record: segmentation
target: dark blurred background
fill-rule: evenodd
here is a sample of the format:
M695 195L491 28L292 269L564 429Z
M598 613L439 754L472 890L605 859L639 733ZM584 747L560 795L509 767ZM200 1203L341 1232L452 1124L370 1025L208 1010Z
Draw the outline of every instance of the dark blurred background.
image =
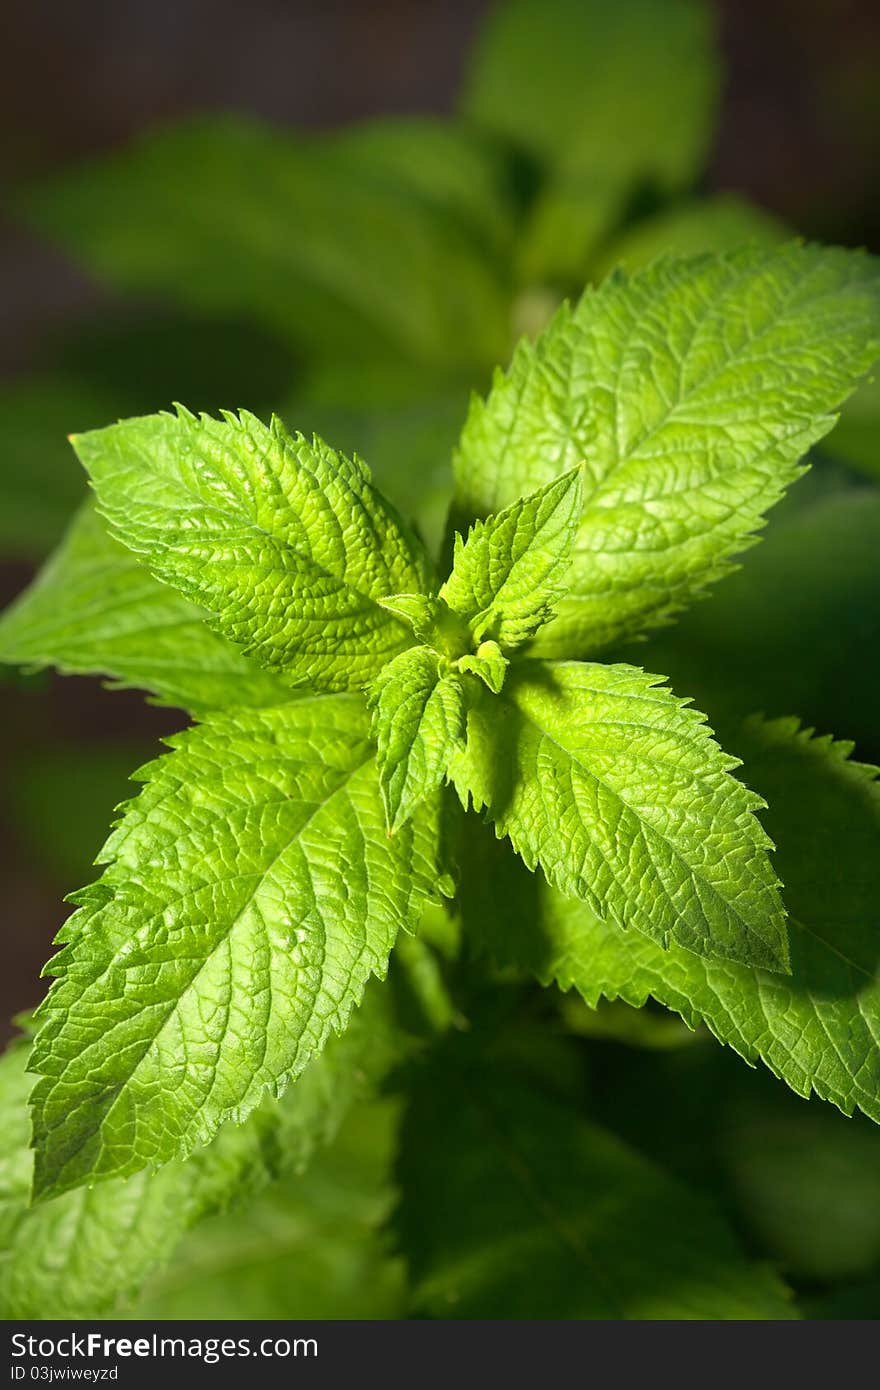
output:
M488 6L485 0L249 0L248 4L224 0L77 0L33 0L4 10L4 77L0 89L0 176L10 187L119 146L154 122L204 110L245 110L278 122L322 129L373 114L448 111L452 108L465 52ZM880 8L875 0L719 0L717 7L726 80L719 128L707 186L743 193L806 235L880 250ZM35 1004L42 991L37 976L64 913L61 896L77 884L102 839L109 809L125 792L125 772L144 760L157 737L181 725L179 713L149 707L137 692L106 694L95 680L11 677L0 682L0 867L8 922L4 969L0 981L0 1025L16 1010ZM72 264L5 218L0 225L0 369L7 378L39 368L51 358L67 327L88 315L113 310L112 298ZM31 577L27 563L0 559L0 602L7 603Z
M30 0L29 5L7 6L4 21L5 74L0 89L0 177L16 182L114 148L154 122L209 109L252 112L276 122L322 129L371 115L451 111L465 54L490 0L239 0L177 0L167 3L132 0ZM880 196L875 175L880 157L880 8L874 0L716 0L727 79L710 185L747 194L807 234L876 246L880 240ZM46 332L96 301L97 288L11 225L2 232L0 365L9 371L38 361Z

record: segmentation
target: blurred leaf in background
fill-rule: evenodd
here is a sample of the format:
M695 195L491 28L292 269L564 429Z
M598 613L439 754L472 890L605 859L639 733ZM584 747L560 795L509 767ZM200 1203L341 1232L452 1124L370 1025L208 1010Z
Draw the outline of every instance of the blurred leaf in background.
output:
M398 1176L402 1195L396 1223L410 1260L415 1316L470 1318L786 1318L795 1316L782 1286L769 1271L748 1263L711 1202L676 1182L622 1144L618 1138L537 1087L495 1065L488 1073L480 1049L468 1041L455 1041L415 1083L403 1130Z
M877 551L880 534L880 492L823 468L804 478L773 514L760 543L742 557L740 569L717 588L711 599L694 604L673 626L626 650L626 658L668 675L673 686L689 691L697 707L710 713L714 727L725 730L732 720L759 710L771 717L795 713L822 732L844 731L857 740L863 756L880 758L876 693L880 679L880 568Z
M41 863L66 893L93 875L95 858L119 803L135 794L129 773L149 757L154 749L149 742L114 741L108 744L90 744L83 747L50 745L21 751L6 767L8 793L15 806L18 837L34 860Z
M197 1319L387 1319L401 1316L404 1308L403 1261L391 1251L389 1235L381 1230L393 1203L390 1167L397 1127L396 1107L386 1102L354 1111L335 1142L304 1173L279 1182L241 1210L203 1222L178 1248L172 1267L156 1278L130 1316L146 1320Z
M62 534L72 513L85 492L85 482L66 438L75 428L96 426L112 414L113 393L60 375L47 375L28 377L0 390L0 547L5 558L35 559L46 553Z
M787 239L791 234L781 221L741 197L731 194L719 194L714 196L684 200L651 215L637 220L604 243L590 262L591 277L598 281L620 264L633 274L665 254L698 254L709 251L731 250L747 242L770 246Z
M85 476L69 444L67 436L150 410L180 397L196 409L216 410L229 400L246 399L264 410L291 389L296 373L292 357L269 333L251 325L140 313L90 317L46 346L50 368L7 381L0 390L0 555L28 561L40 558L60 536L86 489Z
M608 1045L596 1059L597 1084L593 1100L598 1115L642 1151L687 1182L714 1194L750 1250L759 1250L803 1293L805 1316L819 1316L813 1304L834 1300L830 1290L839 1285L841 1301L862 1299L862 1312L840 1312L840 1317L876 1316L879 1307L877 1277L880 1273L880 1227L876 1216L880 1132L865 1117L847 1118L817 1100L805 1101L781 1089L772 1077L760 1070L751 1073L709 1041L684 1051L648 1052ZM830 1307L821 1316L835 1316Z
M132 148L30 188L19 205L33 227L74 253L95 274L119 291L157 295L195 310L260 322L309 358L352 360L411 356L427 368L459 370L491 363L507 349L506 294L497 246L504 241L505 171L490 147L462 129L410 122L403 133L355 131L303 138L247 117L202 117L146 134Z
M800 1102L771 1085L757 1084L733 1089L721 1118L719 1150L735 1203L751 1242L766 1251L786 1276L813 1285L860 1279L880 1268L880 1130L861 1116L847 1123L827 1107Z
M833 433L827 441L827 448L832 455L856 468L873 480L880 481L880 379L874 378L865 382L853 396Z
M269 1097L240 1124L233 1120L224 1125L215 1142L186 1162L175 1160L155 1171L143 1170L129 1180L113 1180L71 1191L53 1201L33 1205L29 1199L34 1160L27 1107L29 1043L20 1038L0 1059L0 1230L5 1258L0 1263L0 1308L6 1317L94 1316L128 1307L153 1275L157 1288L181 1241L199 1224L206 1221L210 1248L210 1217L226 1213L230 1224L274 1184L309 1182L312 1166L323 1176L310 1198L328 1209L340 1220L355 1152L363 1157L364 1227L382 1211L380 1190L394 1127L382 1111L375 1123L355 1127L356 1143L342 1148L353 1156L338 1175L332 1156L334 1143L350 1112L370 1098L383 1075L400 1059L402 1042L392 1027L387 994L375 989L367 995L350 1028L330 1045L281 1100ZM247 1243L249 1257L237 1266L248 1271L258 1248L265 1254L271 1228L264 1223L258 1239L254 1229ZM293 1316L309 1285L301 1283L298 1290L291 1285L288 1312ZM307 1224L296 1237L321 1239L320 1223ZM372 1230L352 1229L350 1245L360 1248ZM246 1239L246 1225L238 1220L238 1241ZM332 1262L327 1280L337 1272Z
M521 280L569 283L583 280L591 250L623 217L628 199L644 190L661 197L692 185L700 174L712 139L719 84L712 9L698 0L637 0L612 6L601 0L511 0L493 13L471 57L461 107L479 126L502 135L533 160L541 185L518 255Z

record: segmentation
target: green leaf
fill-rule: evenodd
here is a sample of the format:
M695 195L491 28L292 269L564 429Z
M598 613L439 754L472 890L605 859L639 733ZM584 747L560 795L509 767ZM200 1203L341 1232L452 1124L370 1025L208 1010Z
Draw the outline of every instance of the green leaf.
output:
M423 904L445 886L437 865L436 807L428 807L390 839L386 834L366 708L357 696L309 697L272 710L230 712L170 740L173 752L144 769L145 788L129 806L101 855L110 864L99 882L78 896L81 907L58 936L64 947L49 968L59 976L40 1012L44 1021L34 1050L35 1190L44 1198L80 1184L160 1165L209 1141L226 1119L243 1119L268 1089L279 1095L334 1033L343 1030L371 975L384 975L397 931L416 926Z
M611 7L598 0L507 0L486 25L474 53L463 96L463 106L470 118L509 137L547 165L595 178L610 176L652 180L664 189L676 188L699 172L710 137L718 80L712 40L713 20L710 8L696 0L633 0Z
M467 618L476 642L489 638L504 647L518 647L554 615L556 602L566 593L566 577L582 508L583 486L582 470L578 467L484 521L475 523L465 540L456 535L452 572L439 593L452 610Z
M833 426L835 412L876 356L880 331L880 278L871 259L858 253L791 244L777 250L746 248L734 253L662 261L629 280L619 272L572 310L564 306L535 346L521 343L508 376L498 376L487 402L473 402L456 460L457 494L454 522L492 513L584 459L586 499L569 578L571 591L534 645L539 655L587 656L607 643L659 625L729 570L728 557L749 544L765 513L798 475L800 458Z
M405 630L376 601L380 595L430 586L430 571L425 552L372 484L365 464L342 457L321 441L290 434L276 417L268 428L245 412L218 422L205 415L198 419L183 412L142 417L75 438L75 447L90 475L112 533L143 558L157 577L206 609L208 623L260 661L297 681L336 691L364 686L406 642Z
M292 691L282 680L262 669L206 625L203 612L164 584L159 583L130 551L109 536L101 519L89 504L85 504L60 545L36 579L0 619L0 661L32 668L54 666L66 674L107 675L118 687L141 687L162 701L197 714L223 706L266 706L292 699Z
M367 359L404 357L437 368L489 365L503 356L507 342L507 300L503 259L499 254L499 224L507 220L506 169L491 149L461 127L447 129L427 121L386 140L380 129L306 138L239 116L209 116L150 132L130 148L42 181L18 195L17 209L35 229L57 241L115 289L168 298L193 310L263 323L309 357Z
M502 689L509 663L496 642L491 639L480 643L476 652L466 654L459 659L457 666L460 671L477 675L492 693L498 694Z
M101 844L116 807L131 794L130 770L152 755L152 740L69 741L53 738L50 731L45 741L29 740L11 755L4 770L9 804L14 807L16 840L33 866L49 883L65 892L85 881L93 871L96 847Z
M393 959L396 971L392 984L400 1013L406 1025L421 1039L439 1034L454 1026L462 1026L463 1019L450 990L444 967L456 958L458 941L453 937L458 928L447 908L435 907L428 910L420 923L418 936L399 937Z
M200 1224L176 1251L174 1263L155 1280L130 1316L152 1322L168 1320L390 1319L402 1316L404 1285L402 1260L391 1254L382 1227L394 1197L389 1178L397 1116L386 1103L354 1110L331 1147L303 1175L274 1185L242 1209Z
M493 13L476 48L464 92L463 107L475 121L502 134L529 153L546 170L546 184L534 210L520 258L524 279L583 279L584 263L593 245L621 218L628 196L641 184L665 193L691 183L700 172L712 137L719 82L711 8L697 0L631 0L612 6L600 0L511 0Z
M771 1256L775 1265L792 1277L816 1284L868 1276L880 1261L880 1130L861 1115L847 1119L818 1101L807 1105L791 1093L782 1092L766 1075L767 1087L754 1086L752 1076L743 1076L748 1084L729 1101L724 1113L722 1162L743 1222L757 1244Z
M409 626L417 641L432 648L437 655L458 665L461 657L469 651L472 639L468 625L462 617L451 610L443 598L435 594L404 594L390 595L379 600L380 605Z
M66 438L72 427L99 424L113 415L112 393L89 384L70 380L61 375L42 375L16 380L0 391L0 447L4 456L0 477L0 546L4 557L41 557L58 541L84 494L83 478L70 453Z
M439 638L438 624L443 622L445 615L445 606L436 595L402 593L387 596L379 600L381 606L408 625L419 642L437 642ZM450 624L450 637L453 631ZM457 627L454 635L458 635Z
M476 809L486 806L499 836L506 835L531 870L540 865L551 884L620 928L631 927L665 947L672 941L702 955L786 969L786 932L775 878L766 853L770 843L753 812L764 803L729 775L738 762L716 746L702 716L644 672L631 666L530 662L512 666L501 697L474 702L469 714L467 752L454 760L451 771L463 803L470 796ZM640 940L627 938L638 952Z
M579 294L586 280L595 278L591 273L594 259L618 224L626 218L630 182L625 169L615 172L596 174L558 173L549 180L534 204L519 244L516 266L521 295L532 296L535 289L552 292L554 309L566 291ZM528 329L528 321L523 324L517 315L514 326Z
M18 1044L0 1060L0 1230L5 1258L0 1263L0 1311L6 1319L96 1317L114 1310L137 1294L149 1276L166 1263L186 1232L211 1214L239 1204L285 1174L302 1173L318 1149L331 1142L353 1103L368 1093L392 1061L394 1050L383 994L373 989L343 1035L330 1041L322 1056L313 1060L281 1101L266 1100L242 1126L224 1125L210 1146L182 1162L172 1162L156 1173L143 1172L63 1194L52 1201L28 1207L33 1166L26 1098L33 1080L24 1072L29 1048Z
M807 481L813 483L813 497L795 506L802 484L773 518L761 543L745 557L745 563L707 603L697 603L675 626L656 634L638 649L639 660L667 673L675 688L689 690L701 709L709 709L724 737L756 709L774 718L796 709L803 719L817 728L845 728L859 746L874 750L877 734L877 693L880 677L880 493L862 486L823 485L827 470L815 469Z
M848 404L846 411L829 438L826 447L829 454L856 468L872 479L880 481L880 377L863 382Z
M370 467L376 485L393 500L404 517L412 521L434 556L440 549L452 493L451 458L466 410L470 385L427 380L423 370L384 369L360 363L354 370L342 365L312 373L299 391L278 410L291 427L297 425L333 441L338 450L363 457Z
M868 488L843 486L817 467L774 514L762 543L746 554L742 568L714 593L710 602L695 605L674 626L654 635L647 644L623 653L667 674L673 687L691 692L700 708L708 709L724 736L757 709L774 718L796 710L805 721L821 729L846 729L859 745L873 750L877 734L877 691L880 686L880 569L877 550L880 533L880 493Z
M389 832L395 834L421 802L443 784L452 753L463 744L465 729L465 699L462 678L453 672L441 674L439 656L427 646L417 646L404 651L384 668L371 687L369 697L373 712L372 734L378 746L379 779Z
M769 247L785 241L791 234L784 224L771 214L737 195L723 193L676 203L652 215L634 222L602 247L590 262L590 278L597 282L622 264L631 274L645 267L662 255L695 255L711 252L733 251L748 243Z
M395 115L360 121L312 141L317 147L369 172L383 188L400 195L404 190L430 207L440 227L446 220L467 230L475 244L490 251L496 262L508 256L515 231L517 194L506 151L497 140L483 136L468 123L457 118Z
M880 1278L875 1278L836 1287L831 1290L826 1289L812 1295L804 1300L805 1316L810 1320L833 1320L837 1322L852 1320L874 1321L880 1304Z
M414 1316L464 1319L762 1319L795 1317L783 1286L770 1271L749 1263L711 1202L689 1190L548 1093L494 1069L481 1071L478 1058L466 1054L417 1078L404 1124L398 1174L403 1195L397 1221L414 1284Z
M203 409L215 410L231 397L246 400L258 412L288 393L296 365L278 338L248 324L181 315L159 316L153 307L128 308L123 316L117 305L72 321L59 338L53 331L51 346L52 368L9 378L0 391L0 549L6 558L40 559L57 543L85 495L84 478L67 441L70 433L96 428L110 421L152 411L159 402L181 397ZM465 406L459 402L456 418L450 421L446 456L451 454Z
M539 887L542 905L518 922L510 911L496 925L485 915L493 952L502 960L517 960L565 988L575 987L592 1006L603 996L640 1006L650 997L679 1013L692 1026L704 1021L715 1035L751 1063L759 1059L801 1096L815 1094L850 1115L856 1108L880 1123L880 982L878 978L878 942L880 930L880 793L875 770L849 761L850 745L812 736L791 719L765 723L751 720L736 744L744 759L743 776L768 799L767 825L777 845L777 863L790 916L791 975L787 978L729 962L705 961L673 944L665 954L649 941L624 935L592 914L586 906ZM520 891L514 881L504 900L516 904Z

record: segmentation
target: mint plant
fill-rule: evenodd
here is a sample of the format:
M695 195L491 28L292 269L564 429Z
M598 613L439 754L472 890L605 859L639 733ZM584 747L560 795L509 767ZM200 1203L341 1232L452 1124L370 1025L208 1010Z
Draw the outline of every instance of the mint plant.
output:
M806 1093L880 1120L874 939L878 805L873 771L848 760L849 746L813 738L792 719L733 724L727 752L682 692L618 655L613 646L665 624L730 570L880 351L880 274L865 254L797 244L661 261L631 278L619 271L520 347L485 399L474 397L454 460L455 494L444 564L376 487L363 460L245 412L196 416L182 407L71 437L96 493L43 573L0 622L0 654L6 661L103 672L185 708L195 721L147 768L100 855L102 877L74 896L33 1040L6 1057L9 1262L0 1272L3 1299L14 1312L93 1310L131 1296L202 1217L292 1178L320 1144L333 1140L354 1100L383 1082L414 1097L401 1133L399 1233L413 1282L409 1307L461 1316L789 1316L779 1281L750 1269L717 1216L587 1123L558 1091L571 1059L531 1021L512 1027L504 1018L529 973L586 1000L659 1001ZM485 1220L469 1226L483 1108L551 1188L570 1160L570 1175L519 1240L548 1269L539 1309L499 1245L520 1203L518 1167ZM595 1236L596 1203L612 1192L636 1231L656 1208L656 1268L645 1283L642 1238ZM546 1214L557 1201L606 1268L597 1284L576 1252L559 1262ZM846 892L818 892L809 867L847 854ZM33 1075L33 1207L27 1208L26 1068ZM460 1153L428 1138L449 1095ZM433 1185L450 1191L437 1226L423 1224ZM703 1244L672 1235L682 1222L706 1233ZM421 1021L406 1024L401 989Z
M876 1315L878 1262L880 782L862 757L876 757L877 491L843 465L875 477L880 276L870 256L797 243L770 214L702 186L721 80L711 6L686 0L510 0L493 8L468 62L454 118L373 121L329 135L297 134L238 117L203 117L144 134L132 148L17 191L14 210L129 302L130 328L84 326L54 368L0 395L0 434L13 465L0 478L0 542L17 554L44 553L79 494L71 440L94 491L29 589L0 618L0 661L99 676L182 712L187 726L145 767L59 937L48 997L0 1062L0 1307L6 1317L374 1317L769 1318ZM46 773L42 802L18 779L16 818L44 848L102 792L101 749L82 739Z

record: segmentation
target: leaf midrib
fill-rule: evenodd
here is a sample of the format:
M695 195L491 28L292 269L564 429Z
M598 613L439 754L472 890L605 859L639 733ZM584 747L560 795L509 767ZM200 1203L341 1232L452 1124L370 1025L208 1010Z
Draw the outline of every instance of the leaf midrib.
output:
M678 394L672 405L665 410L663 416L626 449L622 448L619 427L619 389L614 392L615 412L614 416L615 454L602 480L618 466L627 462L651 439L667 427L681 407L699 393L707 389L717 377L739 359L729 350L720 365L714 367L692 384L686 394ZM688 359L701 332L712 315L719 316L721 308L740 285L756 272L756 265L752 263L725 286L722 298L706 306L706 312L694 323L694 331L678 364L680 369ZM789 286L777 308L774 318L759 331L748 335L748 344L751 348L779 326L797 291L825 265L818 260L805 269ZM618 382L624 359L631 342L632 334L640 320L635 314L630 322L627 338L620 346Z
M631 814L640 826L645 826L665 844L679 863L683 866L692 882L701 882L712 896L729 912L733 913L749 938L756 940L766 949L769 943L754 930L742 916L738 908L723 897L717 888L694 869L684 858L681 852L661 830L645 820L641 815L618 790L611 786L585 763L579 759L573 751L567 748L514 700L511 701L520 714L538 733L555 747L571 762L577 764L588 777L604 790ZM726 957L736 964L747 964L733 957ZM682 915L675 905L671 904L680 920ZM704 940L713 941L712 934L704 934Z
M347 772L345 778L320 802L316 805L290 838L282 845L269 863L259 873L259 880L252 893L187 982L184 990L171 1003L159 1026L147 1040L138 1061L121 1083L114 1088L118 1093L102 1116L98 1126L85 1132L80 1141L65 1160L64 1169L68 1168L75 1157L96 1132L101 1135L124 1088L131 1084L148 1053L152 1050L186 995L190 994L200 975L212 960L216 952L227 943L233 931L251 905L265 879L283 856L312 822L351 782L375 757L375 750L370 746L367 756ZM70 1112L66 1112L53 1124L44 1124L50 1096L40 1106L46 1135L66 1122ZM96 984L116 962L116 954L90 984ZM93 1167L98 1172L105 1146L102 1137L99 1152ZM178 1138L178 1144L185 1138L185 1130ZM255 1082L253 1076L248 1086L248 1092ZM229 1113L242 1103L241 1097ZM260 1089L265 1089L267 1082L260 1085Z
M351 583L346 575L338 575L315 559L310 552L307 556L287 539L266 529L249 513L243 503L235 510L206 502L180 470L174 477L181 489L191 502L208 511L214 510L218 515L243 519L245 530L263 538L275 546L282 546L309 564L316 571L337 583L377 610L383 620L383 625L403 625L386 609L382 608L375 598ZM298 454L295 465L309 477L317 492L323 492L323 487L315 472L303 463ZM97 512L115 532L116 524L99 497ZM119 534L114 538L130 552L135 548ZM347 489L356 498L360 513L366 510L353 487ZM148 562L153 552L145 546L140 552ZM365 487L372 489L380 499L384 501L369 480L364 478ZM338 526L342 529L334 508L330 505ZM166 511L178 510L165 507ZM276 478L280 491L280 480ZM239 496L237 488L234 495Z

